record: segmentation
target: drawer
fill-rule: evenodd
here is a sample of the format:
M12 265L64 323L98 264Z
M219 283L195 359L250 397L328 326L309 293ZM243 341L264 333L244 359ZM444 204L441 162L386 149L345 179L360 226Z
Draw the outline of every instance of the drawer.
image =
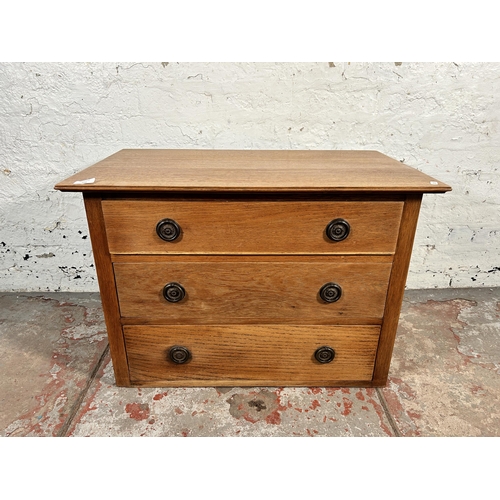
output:
M121 314L125 323L173 324L274 323L329 324L333 323L380 324L383 315L388 282L391 269L391 262L372 262L366 257L306 257L277 261L271 257L265 258L253 258L234 257L231 261L222 256L208 260L197 260L180 257L175 261L165 258L159 262L115 263L114 268ZM175 295L169 299L176 300L184 292L184 298L178 302L170 302L164 298L164 293ZM324 296L328 300L339 299L330 303L321 299L321 289L328 284Z
M221 254L226 253L253 254L330 253L353 254L394 253L402 212L403 202L391 201L334 201L287 201L279 202L257 201L170 201L124 200L103 200L102 206L110 252L114 254L183 254ZM166 219L176 222L180 235L172 241L165 241L157 235L157 224ZM327 226L336 219L347 221L348 229L344 222L337 223L332 230L336 239L348 236L340 241L332 241L327 235ZM168 237L175 236L174 226L166 223Z
M330 326L314 325L300 326L278 325L207 325L192 327L184 325L175 327L130 325L124 327L124 332L131 382L146 385L177 386L180 382L184 386L209 385L320 385L329 386L347 382L360 381L366 382L371 381L380 330L378 326ZM332 362L321 363L316 360L315 351L323 347L329 347L335 352ZM187 354L180 347L188 350L187 362L178 365L170 360L171 347L176 347L176 353Z

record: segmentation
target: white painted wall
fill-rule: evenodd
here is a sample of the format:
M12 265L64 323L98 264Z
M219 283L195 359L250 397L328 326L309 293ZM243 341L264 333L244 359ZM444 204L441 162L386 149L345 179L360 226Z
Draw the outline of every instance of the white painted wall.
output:
M58 181L123 148L169 148L376 149L452 185L453 193L424 196L407 288L500 286L500 191L499 187L500 129L500 64L478 63L324 63L282 64L108 63L20 64L2 63L0 69L0 291L98 291L81 194L58 193L52 189Z

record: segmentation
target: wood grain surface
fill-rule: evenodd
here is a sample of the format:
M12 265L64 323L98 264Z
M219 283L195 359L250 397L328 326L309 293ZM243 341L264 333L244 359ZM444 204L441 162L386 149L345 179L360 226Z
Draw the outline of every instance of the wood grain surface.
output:
M342 191L443 192L451 190L449 186L419 171L376 151L343 151L321 150L314 151L256 150L191 150L130 149L120 151L94 165L83 170L56 185L55 189L66 191L226 191L310 191L333 192ZM81 185L90 178L94 180Z
M402 222L398 239L397 250L394 260L388 289L386 306L376 362L373 382L375 386L384 386L387 381L394 344L396 336L407 276L422 198L420 194L409 195L405 203Z
M115 263L114 267L121 313L124 318L136 318L137 322L178 324L265 323L308 323L327 324L357 321L361 324L379 324L383 314L391 263L355 262L315 262L293 261L279 262L259 261L257 257L228 262L221 261L203 262L170 262L167 257L164 262L136 263ZM162 295L163 286L170 282L179 283L186 289L186 296L183 301L176 303L167 302ZM342 286L342 296L336 303L324 303L319 297L319 289L328 282L334 282Z
M290 253L337 253L341 254L394 253L403 206L403 202L336 202L292 201L288 202L182 201L112 200L103 200L103 209L110 252L116 254L124 253L137 254L173 254L177 253L202 254L233 253L251 254ZM156 223L165 218L174 219L182 229L181 237L171 242L163 241L156 233ZM336 218L346 219L350 226L349 236L343 241L335 242L327 238L325 231L328 224Z
M335 326L329 327L317 325L298 326L282 325L201 325L194 327L183 326L125 326L124 331L132 383L149 382L156 386L223 385L315 385L328 386L344 381L360 380L370 384L379 334L379 326ZM168 359L168 350L175 345L185 346L191 353L191 360L179 366ZM335 350L335 358L331 363L321 364L314 359L315 349L327 345Z
M96 268L100 293L106 325L116 384L120 386L130 386L128 367L123 336L112 262L110 258L101 206L101 198L85 194L84 200L90 234L94 260Z

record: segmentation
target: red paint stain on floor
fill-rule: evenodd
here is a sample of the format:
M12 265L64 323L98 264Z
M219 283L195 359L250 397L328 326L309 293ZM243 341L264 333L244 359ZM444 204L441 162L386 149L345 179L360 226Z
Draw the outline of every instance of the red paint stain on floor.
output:
M126 405L125 409L129 416L134 419L138 421L144 420L148 418L150 413L149 405L145 404L134 403L130 403Z
M281 401L281 397L282 387L275 392L276 396L275 404L277 405L276 409L271 412L266 418L266 423L271 424L277 425L281 424L281 413L287 410L291 405L284 406Z
M413 420L417 419L421 419L422 417L423 416L419 413L409 410L406 412L409 417Z
M463 365L468 365L474 356L469 356L460 351L461 338L457 332L462 330L467 326L467 323L459 319L460 313L467 309L477 306L477 302L472 300L462 299L452 299L450 300L439 301L429 300L422 306L429 309L435 314L439 314L440 318L449 324L449 331L451 332L456 343L455 348L462 359Z
M363 401L365 400L362 389L355 393L357 394L355 394L358 400Z
M416 396L416 394L412 388L400 378L392 377L390 378L391 382L392 382L397 386L397 390L399 394L402 394L404 398L410 400L414 400Z
M32 435L51 435L55 436L62 427L67 416L67 411L63 410L64 404L68 399L68 391L66 385L66 380L70 379L70 371L69 367L73 360L70 354L63 354L59 352L54 352L51 357L58 360L58 363L53 363L50 369L46 372L40 373L39 377L47 378L50 374L50 381L45 385L40 394L36 395L34 399L37 403L35 407L26 413L19 416L18 421L25 421L23 425L18 428L19 435L29 433ZM54 409L57 405L62 403L62 406L58 413L51 414L49 409ZM68 345L65 341L58 349L67 349ZM31 418L35 415L37 415L36 422ZM51 419L57 419L57 422L51 422ZM96 408L90 408L91 411Z
M277 425L281 424L281 416L278 410L275 410L267 416L265 420L267 421L265 422L269 424L273 424Z
M246 413L242 415L245 420L249 422L254 424L255 423L259 421L259 420L252 417L249 413Z
M413 429L404 430L404 434L406 437L415 436L420 436L421 434L415 421L421 419L421 415L410 410L406 410L401 402L401 395L399 392L399 388L391 376L391 388L385 388L383 391L383 395L398 426L399 426L399 422L404 421L404 416L406 415L412 423ZM402 392L404 399L409 399L409 395L413 400L416 395L413 391L409 391L407 385ZM375 409L378 413L377 408Z
M169 392L164 392L162 393L156 394L153 398L153 400L158 401L162 399L169 394L167 393Z
M104 374L104 370L109 362L109 357L107 361L103 362L96 376L95 383L92 387L92 389L88 394L87 398L85 402L80 408L78 414L73 421L67 435L72 435L77 426L88 412L98 409L98 406L94 405L94 400L98 392L102 386L102 378ZM120 407L122 403L120 400Z
M344 416L348 416L351 412L351 411L353 404L349 399L345 398L343 398L343 402L344 408L341 413Z
M405 411L401 402L399 398L399 394L397 392L397 386L394 391L392 388L384 388L383 393L388 405L391 409L391 412L395 418L400 417ZM392 381L392 377L390 380Z
M314 395L318 394L322 392L322 388L318 387L310 387L309 389L310 393L314 394Z
M310 409L314 410L315 409L321 406L318 400L313 400L311 404Z

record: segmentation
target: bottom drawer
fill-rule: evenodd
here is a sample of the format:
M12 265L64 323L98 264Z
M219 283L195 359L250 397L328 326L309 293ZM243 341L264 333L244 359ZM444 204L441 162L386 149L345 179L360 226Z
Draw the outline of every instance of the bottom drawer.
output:
M135 385L164 386L234 386L255 385L278 386L284 385L312 386L358 385L371 382L380 331L380 326L336 326L314 325L299 326L277 325L190 325L160 326L129 325L123 327L130 373L131 383ZM319 351L317 356L325 362L334 354L333 360L322 363L316 359L316 351L323 347L332 348ZM173 362L172 356L182 363Z

